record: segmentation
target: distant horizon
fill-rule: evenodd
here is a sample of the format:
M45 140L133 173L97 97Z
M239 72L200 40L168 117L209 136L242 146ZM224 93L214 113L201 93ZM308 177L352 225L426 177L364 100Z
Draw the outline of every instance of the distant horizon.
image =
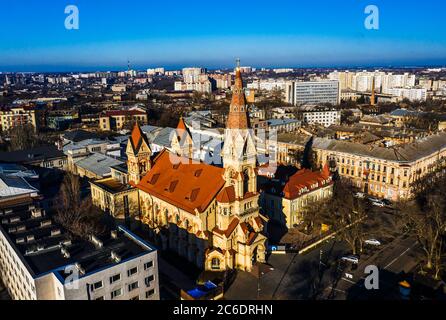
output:
M269 0L227 0L223 5L203 0L185 1L174 0L167 3L161 1L131 0L124 1L112 0L77 0L70 3L45 0L36 1L14 0L0 14L0 70L4 72L68 72L127 69L127 59L135 69L159 65L174 69L184 66L196 65L212 69L233 67L238 56L243 64L256 67L333 68L427 66L446 66L446 36L443 16L446 11L446 3L438 0L425 0L421 4L416 0L356 0L335 1L331 0L310 1L276 0L273 5ZM73 29L67 27L66 20L71 12L65 13L68 4L77 5L79 25ZM375 28L368 27L366 22L370 14L366 9L370 4L376 9L379 25Z
M251 67L257 70L266 69L295 69L293 70L306 69L314 70L321 69L353 70L364 69L415 69L446 68L446 63L442 64L395 64L391 65L379 64L349 65L323 65L293 66L284 65L286 66L262 65L263 66L244 64L242 62L242 67ZM128 70L126 65L122 65L122 67L116 66L87 66L83 67L79 66L29 66L28 69L24 68L23 69L11 67L6 68L0 67L0 74L29 73L59 73L114 72L124 72ZM153 65L145 65L131 66L131 70L138 71L145 71L148 69L159 68L163 68L167 71L181 71L183 68L194 67L206 68L208 70L230 70L234 68L235 64L233 65L211 66L196 64L191 64L165 65L161 64Z

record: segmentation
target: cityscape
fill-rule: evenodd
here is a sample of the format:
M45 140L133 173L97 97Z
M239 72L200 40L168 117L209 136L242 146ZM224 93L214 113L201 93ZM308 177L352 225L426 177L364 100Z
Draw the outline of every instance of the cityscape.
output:
M79 62L71 45L63 44L56 48L49 42L60 33L90 33L91 11L102 2L87 5L85 1L73 1L50 10L48 18L58 10L60 31L49 32L48 42L36 37L44 25L37 26L38 31L20 29L15 32L30 34L27 44L6 34L0 50L0 300L117 300L182 301L171 315L205 315L207 309L188 309L189 301L261 301L265 304L231 307L232 314L273 314L268 301L286 300L321 301L333 300L442 301L446 299L446 38L436 31L436 49L420 46L411 53L360 60L333 49L343 59L320 62L324 47L313 53L311 47L302 62L290 43L290 62L285 44L277 42L277 57L270 60L263 46L276 44L274 39L248 54L245 44L233 43L215 59L224 41L216 31L215 38L222 42L211 52L183 54L186 38L162 60L169 31L159 31L161 50L145 51L145 60L131 50L121 55L119 40L110 52L90 48L92 60L84 60L90 37L78 44ZM374 6L357 0L359 29L374 44L370 56L378 49L388 18L393 5L379 0ZM245 4L231 8L241 31L239 35L229 26L228 37L243 36L248 17ZM422 15L436 15L430 0ZM139 11L143 5L130 2L126 10ZM15 4L11 10L16 15L21 5ZM55 49L49 56L42 46ZM119 8L111 3L112 17ZM211 11L195 4L203 14ZM181 22L199 24L195 19Z

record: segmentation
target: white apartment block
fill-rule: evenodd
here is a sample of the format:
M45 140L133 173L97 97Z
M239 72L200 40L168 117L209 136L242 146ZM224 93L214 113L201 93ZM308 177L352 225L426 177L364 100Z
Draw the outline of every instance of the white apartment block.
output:
M344 71L334 71L328 75L328 79L333 80L338 80L340 84L341 90L349 89L361 92L368 92L372 91L373 83L373 78L375 81L375 92L386 93L388 89L399 88L414 87L416 79L414 74L405 73L403 74L396 74L379 71L375 71L371 72L367 71L356 72Z
M303 122L310 125L317 124L322 125L326 127L333 125L339 125L341 122L341 112L338 110L332 110L317 109L311 110L303 111L301 115Z
M206 75L206 69L204 68L200 68L195 67L191 68L183 68L182 71L183 77L183 81L186 83L192 83L199 82L202 78L203 75Z
M51 218L41 209L32 204L23 204L14 208L0 208L0 275L12 299L17 300L159 300L158 263L156 249L121 226L108 236L92 237L91 241L73 240L68 237L62 228L54 224Z
M427 99L427 92L426 88L391 88L393 89L388 89L386 93L397 97L401 100L405 99L409 99L411 101L426 101Z
M294 82L294 105L317 105L327 103L334 105L340 104L340 92L339 81L333 80L327 81L298 82Z

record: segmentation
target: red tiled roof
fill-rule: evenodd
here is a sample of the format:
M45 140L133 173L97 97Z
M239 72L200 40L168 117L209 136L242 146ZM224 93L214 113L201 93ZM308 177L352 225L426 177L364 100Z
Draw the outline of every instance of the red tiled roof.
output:
M174 154L164 149L154 160L152 168L149 172L140 182L137 186L141 190L179 207L191 213L195 213L195 209L202 213L207 208L223 187L225 183L223 177L224 169L202 163L189 162L190 160ZM174 168L173 163L180 163L176 170ZM173 181L175 185L174 192L171 191ZM197 170L201 170L200 176L196 174Z
M235 201L236 197L235 196L235 190L233 185L226 187L220 191L220 192L217 196L216 200L221 203L229 203Z
M227 238L229 238L239 224L240 220L238 218L234 218L231 222L226 230L221 230L216 227L215 227L213 231L221 235L223 235Z
M135 153L137 153L142 144L143 140L150 149L150 146L147 140L147 138L145 134L143 132L138 123L135 124L130 137L130 141L133 149Z
M290 177L283 190L284 197L288 199L294 199L298 197L302 194L301 191L302 189L307 188L310 190L315 190L312 186L317 184L317 189L327 184L326 182L330 175L327 175L326 172L314 172L308 169L302 169Z

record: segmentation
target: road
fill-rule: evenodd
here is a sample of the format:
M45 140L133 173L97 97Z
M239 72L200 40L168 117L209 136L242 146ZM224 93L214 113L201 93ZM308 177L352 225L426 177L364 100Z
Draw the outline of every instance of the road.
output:
M403 235L399 232L401 226L394 226L386 229L383 235L376 235L384 244L378 248L368 248L361 256L359 265L357 269L349 272L353 275L353 279L349 279L338 271L340 257L349 253L349 248L345 243L330 241L304 255L289 254L283 255L271 255L268 260L273 270L264 275L258 280L254 275L247 273L239 273L236 280L225 294L225 299L247 299L251 300L258 299L358 299L363 294L361 290L357 290L363 283L365 266L374 265L380 269L380 285L383 290L394 288L394 277L402 272L410 272L416 265L420 254L414 238ZM387 209L374 208L372 214L382 224L393 218L391 210Z
M379 272L379 284L381 290L393 290L395 286L395 282L401 273L409 273L417 264L419 254L416 240L412 237L404 236L400 236L393 241L380 249L376 249L361 257L357 270L351 270L347 269L347 272L343 272L342 276L336 285L330 284L324 290L323 298L338 299L342 300L347 299L360 299L365 289L363 282L367 274L365 274L365 268L370 265L378 266ZM346 273L354 277L347 277Z

